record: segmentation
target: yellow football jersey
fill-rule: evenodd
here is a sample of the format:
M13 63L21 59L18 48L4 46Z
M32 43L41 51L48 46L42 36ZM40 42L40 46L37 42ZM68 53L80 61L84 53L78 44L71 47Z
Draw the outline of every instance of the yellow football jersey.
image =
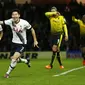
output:
M63 28L64 20L62 16L57 16L59 17L54 18L56 17L51 17L50 19L51 31L52 33L63 32Z
M65 21L64 17L60 15L58 17L54 17L54 14L56 14L56 12L46 12L45 15L49 18L50 22L51 29L51 33L54 34L58 32L64 32L63 26L64 28Z

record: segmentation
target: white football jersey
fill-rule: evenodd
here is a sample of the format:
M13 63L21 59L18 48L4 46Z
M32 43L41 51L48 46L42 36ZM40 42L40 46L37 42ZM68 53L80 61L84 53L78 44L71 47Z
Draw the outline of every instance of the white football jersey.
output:
M13 38L12 38L12 41L13 43L18 43L18 44L27 44L26 30L31 28L31 25L26 20L20 19L19 23L16 24L15 23L13 23L13 19L12 18L4 21L6 25L9 25L11 28L12 29L12 33L13 33ZM23 39L24 43L22 41L21 39ZM18 34L20 34L18 35ZM20 37L22 37L20 38ZM19 35L20 35L20 36Z
M1 24L0 27L0 31L2 31L3 30Z

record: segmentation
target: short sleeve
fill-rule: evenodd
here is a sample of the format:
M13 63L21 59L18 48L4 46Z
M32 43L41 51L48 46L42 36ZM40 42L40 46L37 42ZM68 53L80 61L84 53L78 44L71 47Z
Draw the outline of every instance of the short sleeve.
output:
M26 20L25 25L26 30L27 29L31 29L32 27Z
M10 25L12 23L12 19L7 19L9 20L5 20L4 22L6 25Z

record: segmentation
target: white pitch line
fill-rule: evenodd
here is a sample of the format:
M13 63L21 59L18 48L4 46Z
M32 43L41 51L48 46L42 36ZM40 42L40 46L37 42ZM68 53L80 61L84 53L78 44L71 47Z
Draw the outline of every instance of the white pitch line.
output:
M64 75L73 71L79 70L80 69L85 68L85 66L80 67L76 68L75 68L64 72L56 75L53 75L53 77Z

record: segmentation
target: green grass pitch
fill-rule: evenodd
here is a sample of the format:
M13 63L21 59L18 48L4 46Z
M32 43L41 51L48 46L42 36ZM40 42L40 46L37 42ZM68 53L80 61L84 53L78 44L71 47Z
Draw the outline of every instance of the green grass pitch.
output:
M32 59L31 60L31 68L28 68L26 64L22 63L18 63L16 67L12 72L10 76L10 78L6 79L3 77L8 68L9 64L10 64L10 60L8 59L0 59L0 85L85 85L85 68L81 69L68 73L65 75L60 76L56 77L53 77L53 75L55 75L59 74L68 70L70 70L74 68L81 67L82 65L82 60L81 58L77 59L70 59L62 58L62 61L65 68L64 69L60 69L59 66L59 65L56 59L55 60L53 65L53 69L47 70L49 69L45 69L45 65L49 64L50 62L50 58L40 57L42 58ZM47 56L43 53L41 53L42 56Z

